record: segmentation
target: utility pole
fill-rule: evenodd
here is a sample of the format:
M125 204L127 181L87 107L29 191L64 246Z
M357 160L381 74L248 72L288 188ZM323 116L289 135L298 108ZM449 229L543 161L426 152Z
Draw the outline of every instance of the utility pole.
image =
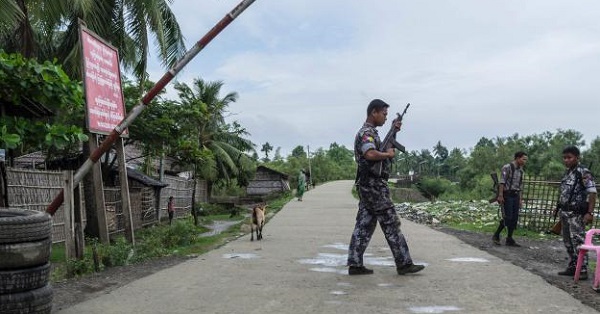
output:
M308 168L309 176L308 185L309 187L312 186L312 172L311 168L310 153L310 147L311 146L307 145L307 150L308 164Z

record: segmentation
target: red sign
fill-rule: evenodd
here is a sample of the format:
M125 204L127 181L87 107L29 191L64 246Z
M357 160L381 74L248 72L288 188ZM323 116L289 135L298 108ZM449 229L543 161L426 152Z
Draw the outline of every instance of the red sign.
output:
M93 133L108 134L125 118L125 111L121 83L119 64L118 51L113 47L106 43L96 35L84 27L81 27L81 38L83 54L84 83L86 98L87 123L89 131Z

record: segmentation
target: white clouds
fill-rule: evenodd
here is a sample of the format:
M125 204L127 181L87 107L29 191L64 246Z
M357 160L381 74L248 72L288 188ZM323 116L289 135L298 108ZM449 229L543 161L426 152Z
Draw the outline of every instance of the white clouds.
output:
M335 141L350 147L354 133L363 121L365 107L372 98L382 98L394 105L393 111L400 111L406 102L412 103L404 128L399 138L410 149L430 148L440 139L445 146L467 148L474 145L481 136L494 137L574 128L585 134L588 141L598 135L594 117L598 116L600 57L599 23L600 3L589 1L573 3L553 1L372 1L258 0L194 60L177 80L190 82L195 77L225 81L224 92L238 91L241 99L231 107L236 117L252 134L252 140L258 145L268 141L275 147L282 146L284 154L299 144L327 147ZM205 32L238 2L234 1L189 1L177 0L174 9L190 45ZM506 112L514 113L514 119L502 118Z

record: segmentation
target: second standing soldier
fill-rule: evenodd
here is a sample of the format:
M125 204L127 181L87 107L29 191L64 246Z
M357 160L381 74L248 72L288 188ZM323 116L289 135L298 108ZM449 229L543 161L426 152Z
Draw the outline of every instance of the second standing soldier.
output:
M592 222L597 192L593 178L590 171L579 163L580 152L578 148L570 145L563 150L563 160L564 164L567 169L560 185L560 195L555 215L560 213L560 219L562 226L562 233L563 241L569 257L569 262L566 269L558 273L559 275L570 276L574 276L580 246L584 243L585 235L585 224ZM580 279L587 279L587 271L588 259L586 253L580 275Z
M514 159L511 163L507 164L502 167L498 194L498 202L502 209L502 218L498 227L492 239L496 245L500 245L500 234L506 226L508 232L505 244L508 246L520 247L513 238L513 233L517 226L520 209L522 205L522 199L523 177L524 176L523 167L529 158L525 152L520 151L515 153Z

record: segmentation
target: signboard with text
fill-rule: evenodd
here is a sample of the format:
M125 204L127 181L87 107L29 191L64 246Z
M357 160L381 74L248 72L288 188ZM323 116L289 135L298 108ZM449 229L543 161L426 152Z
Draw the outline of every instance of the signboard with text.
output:
M106 43L95 34L81 25L81 38L83 58L83 73L86 102L86 118L88 129L91 133L108 134L125 118L125 112L120 73L118 52L117 49Z

